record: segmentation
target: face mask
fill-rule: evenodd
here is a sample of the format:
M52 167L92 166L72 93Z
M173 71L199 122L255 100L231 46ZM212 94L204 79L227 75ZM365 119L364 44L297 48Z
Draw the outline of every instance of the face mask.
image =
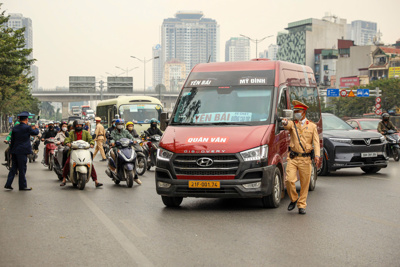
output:
M53 126L49 126L49 128L51 131L54 127Z
M385 118L387 117L383 118L383 121L389 121L389 118Z
M152 128L156 128L158 126L156 124L152 124L151 126Z
M81 127L76 127L75 130L77 132L81 132L83 128Z
M117 128L118 129L120 130L123 129L123 125L118 125Z
M133 129L133 127L128 127L128 130L132 131Z
M302 117L302 113L294 113L294 116L296 120L300 120Z
M114 127L117 125L113 124L113 128Z
M62 127L62 131L65 131L63 132L67 131L67 127Z

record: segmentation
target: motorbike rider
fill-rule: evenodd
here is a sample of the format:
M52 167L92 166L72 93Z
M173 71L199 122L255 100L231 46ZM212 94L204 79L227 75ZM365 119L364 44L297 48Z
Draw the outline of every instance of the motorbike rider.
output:
M68 126L67 122L62 122L60 126L62 127L55 137L56 141L59 141L62 146L64 145L64 142L67 137L69 137ZM67 145L66 147L63 151L63 159L62 166L64 166L68 155L69 148Z
M83 120L75 120L73 124L74 130L71 130L68 137L65 138L64 142L67 146L71 147L71 143L78 140L82 140L87 142L89 143L91 148L93 148L95 143L92 137L88 131L83 130L83 126L84 124ZM69 151L68 156L63 169L63 178L62 182L59 186L65 186L66 184L66 178L68 175L70 170L69 166L70 160L70 153ZM92 179L95 183L95 186L98 187L103 186L103 184L98 182L97 178L97 174L94 167L94 165L92 162L92 169L91 173Z
M5 159L6 163L2 163L2 165L7 166L8 159L10 146L9 145L5 151ZM4 143L9 143L7 142L11 141L12 131L13 130L11 130L5 140ZM21 123L18 121L16 121L14 125L14 127L19 124Z
M155 135L159 135L162 136L163 134L159 128L157 127L158 123L157 119L153 118L150 121L150 128L147 129L148 134L147 139L149 139L149 136Z
M60 130L60 122L58 121L57 120L54 124L54 128L58 133Z
M378 123L377 131L382 134L384 134L389 130L393 130L397 132L398 130L394 125L389 119L390 119L390 115L388 113L384 113L383 115L382 113L382 121Z
M134 128L134 123L132 121L128 121L126 124L126 128L131 135L135 138L139 138L139 136L137 132Z
M52 137L56 137L56 136L58 132L54 127L54 123L55 122L51 121L48 123L48 127L47 131L44 132L42 136L41 141L44 142L45 145L47 144L45 140ZM45 147L43 153L43 157L42 164L48 165L47 164L46 160L47 162L46 154L47 156L46 150L46 145Z
M124 129L124 124L125 124L123 119L117 119L116 122L116 129L111 132L111 145L113 148L110 152L110 154L114 161L117 165L118 167L118 163L117 161L118 157L116 157L118 149L115 146L115 142L116 142L123 138L127 138L131 140L133 140L133 136L130 134L128 130ZM138 177L136 173L135 174L134 180L137 184L141 185L142 183Z
M39 135L35 136L34 135L34 139L33 150L36 150L38 154L39 149L40 139L40 133L39 131ZM35 123L31 123L31 127L33 130L36 129L36 125Z

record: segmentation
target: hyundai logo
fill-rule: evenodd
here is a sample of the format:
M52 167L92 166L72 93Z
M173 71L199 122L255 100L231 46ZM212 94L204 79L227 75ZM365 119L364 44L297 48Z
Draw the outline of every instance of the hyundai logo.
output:
M201 158L199 158L196 162L198 166L203 167L207 167L211 166L214 162L211 158L203 157Z
M367 139L364 139L367 146L370 146L371 142L371 139L369 138L365 138Z

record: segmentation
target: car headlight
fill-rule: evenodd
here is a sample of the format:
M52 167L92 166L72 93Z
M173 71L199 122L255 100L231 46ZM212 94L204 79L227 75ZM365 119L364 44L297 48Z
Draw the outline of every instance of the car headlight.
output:
M380 139L381 143L384 143L386 140L387 139L383 136L381 136Z
M351 139L341 138L329 138L332 142L345 143L350 144L352 143Z
M268 145L264 145L262 146L248 150L241 152L240 153L244 161L256 161L260 160L267 159L268 151Z
M173 154L173 153L169 151L162 148L158 148L157 153L157 159L159 160L168 161L172 158Z

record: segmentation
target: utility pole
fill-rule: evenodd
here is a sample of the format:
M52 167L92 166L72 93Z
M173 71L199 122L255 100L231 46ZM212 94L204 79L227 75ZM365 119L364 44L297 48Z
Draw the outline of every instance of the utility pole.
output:
M144 64L144 94L145 96L146 84L146 63L147 63L154 59L158 59L160 57L158 56L153 57L150 59L146 60L145 56L143 60L138 58L134 56L132 56L130 57L136 59L140 61Z
M101 91L100 94L101 98L100 96L102 102L103 98L103 91L104 85L102 84L104 84L103 80L101 80L99 81L100 85L101 86L99 86Z

